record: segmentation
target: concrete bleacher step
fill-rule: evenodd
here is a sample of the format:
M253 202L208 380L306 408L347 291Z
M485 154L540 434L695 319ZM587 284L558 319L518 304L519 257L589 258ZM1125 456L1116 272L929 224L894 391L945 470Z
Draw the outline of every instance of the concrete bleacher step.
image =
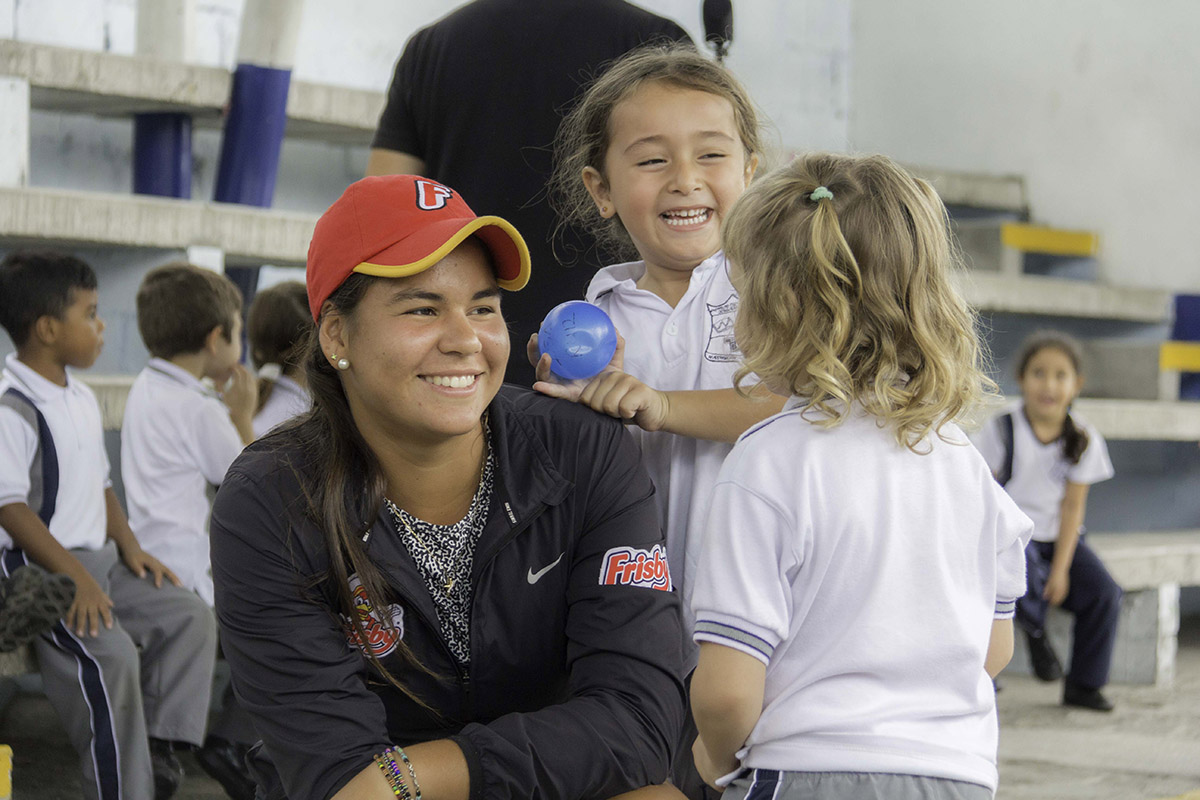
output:
M1152 341L1110 339L1098 339L1084 342L1087 378L1083 390L1084 396L1145 400L1175 401L1180 399L1180 373L1200 372L1200 342Z
M905 165L909 171L929 182L935 189L945 205L955 210L977 209L1004 215L1023 216L1029 211L1024 179L1019 176L956 171L920 165Z
M1112 682L1170 686L1173 681L1178 640L1181 586L1200 586L1200 530L1087 534L1088 544L1099 556L1124 592L1110 678ZM1052 609L1047 618L1047 634L1066 668L1069 664L1072 617L1060 609ZM1006 671L1028 674L1030 670L1028 651L1024 636L1017 635L1013 659Z
M985 312L1084 318L1163 324L1169 321L1172 295L1164 290L1110 286L1099 283L1035 276L1017 276L973 270L957 274L956 279L966 299L979 310Z
M1178 402L1100 398L1079 398L1072 408L1098 429L1107 440L1152 441L1200 441L1200 403L1184 401Z
M35 243L40 245L97 244L122 247L179 249L199 245L221 248L228 263L303 265L317 215L261 209L236 204L210 203L143 196L61 190L0 188L0 241L11 243Z
M954 219L953 228L967 264L973 269L1018 277L1028 272L1066 275L1070 277L1094 277L1094 266L1086 266L1099 250L1099 239L1095 233L1057 228L1016 221L997 221L986 219ZM1057 260L1069 266L1055 270L1052 263Z
M152 58L75 49L0 38L0 74L29 81L31 105L37 109L108 116L124 116L144 112L181 112L191 114L200 125L220 126L222 110L230 97L231 71L222 68L175 63ZM384 93L292 80L287 105L287 135L337 143L368 145L384 104Z

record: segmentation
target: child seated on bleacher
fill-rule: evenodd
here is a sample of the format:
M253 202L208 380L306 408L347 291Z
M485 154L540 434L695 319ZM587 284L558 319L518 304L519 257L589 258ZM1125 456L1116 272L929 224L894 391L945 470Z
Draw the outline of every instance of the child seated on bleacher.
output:
M247 321L247 336L251 358L258 375L258 406L253 422L255 436L260 437L281 424L309 410L312 404L301 361L306 341L315 325L308 307L306 284L295 281L286 281L259 291L251 304Z
M145 275L137 294L138 329L152 358L133 383L127 402L121 434L121 464L131 525L145 547L177 573L183 586L195 592L210 608L213 604L213 586L210 568L208 526L211 509L210 487L219 485L232 461L254 437L252 421L257 404L257 386L253 375L239 362L242 351L242 298L236 286L224 275L188 264L176 263L156 268ZM257 737L229 691L196 759L233 796L252 796L252 786L238 754L238 744L249 746ZM206 378L225 391L220 393L202 382Z
M1022 401L989 421L972 439L998 480L1015 502L1035 523L1032 540L1026 548L1028 587L1016 607L1016 622L1026 635L1034 674L1045 682L1063 678L1062 666L1045 632L1045 619L1049 606L1060 606L1074 615L1071 664L1063 685L1062 704L1099 711L1112 711L1113 704L1101 691L1108 682L1123 592L1085 540L1084 517L1089 486L1112 477L1114 473L1105 442L1099 431L1071 412L1071 405L1083 386L1082 355L1079 343L1065 334L1053 331L1036 334L1028 339L1017 359Z
M45 689L80 759L85 798L168 798L182 780L182 769L172 750L175 743L199 744L203 738L212 680L217 635L213 618L197 595L180 587L174 574L140 546L111 487L100 412L95 396L70 370L91 367L102 349L104 324L97 312L97 276L86 263L68 254L12 253L0 265L0 321L17 348L7 359L0 387L0 559L5 575L30 562L71 577L77 587L73 604L55 627L35 640L35 650Z

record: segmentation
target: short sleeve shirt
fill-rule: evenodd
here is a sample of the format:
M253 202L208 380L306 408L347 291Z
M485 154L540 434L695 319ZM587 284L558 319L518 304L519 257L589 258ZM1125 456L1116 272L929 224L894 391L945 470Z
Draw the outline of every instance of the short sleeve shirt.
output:
M214 392L185 370L163 359L153 358L135 380L127 402L122 431L122 470L130 524L142 547L173 570L185 586L197 592L210 606L213 602L213 589L209 563L208 525L210 510L209 486L218 485L244 446L225 406Z
M1008 410L1013 420L1013 454L1012 475L1004 488L1017 504L1034 522L1033 540L1051 543L1057 540L1061 521L1061 509L1067 483L1089 485L1109 479L1114 473L1105 440L1093 426L1073 414L1072 419L1088 436L1088 445L1077 464L1072 464L1063 456L1061 440L1044 443L1037 438L1020 406ZM987 423L972 439L994 474L1002 468L1005 456L999 415Z
M57 464L57 486L55 510L48 527L55 539L66 549L98 550L107 540L105 489L111 486L109 461L105 452L101 412L93 392L68 370L67 386L60 386L45 378L10 354L0 381L0 394L13 387L32 401L45 418L52 437ZM0 506L28 501L34 477L29 472L39 444L38 430L12 408L0 406ZM0 549L12 547L13 543L7 532L0 528Z

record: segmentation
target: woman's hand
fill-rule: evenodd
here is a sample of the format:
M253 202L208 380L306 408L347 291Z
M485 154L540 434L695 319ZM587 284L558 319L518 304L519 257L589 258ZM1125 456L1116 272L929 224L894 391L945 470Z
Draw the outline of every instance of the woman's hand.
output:
M1043 591L1043 597L1052 605L1058 607L1065 599L1070 589L1069 569L1052 569L1045 584Z

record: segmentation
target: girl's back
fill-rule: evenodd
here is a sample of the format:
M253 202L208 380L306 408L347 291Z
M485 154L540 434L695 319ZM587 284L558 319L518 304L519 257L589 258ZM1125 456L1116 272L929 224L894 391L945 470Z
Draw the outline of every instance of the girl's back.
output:
M736 322L737 341L745 357L738 379L756 374L771 391L792 396L783 412L744 434L722 467L712 501L692 603L702 650L692 684L692 703L700 734L701 774L730 776L737 765L782 772L777 798L848 797L846 786L868 776L875 789L853 797L979 797L995 791L997 731L991 680L1011 655L1013 609L1025 589L1023 552L1031 524L1003 492L955 422L990 388L971 312L948 279L955 262L947 235L946 211L932 189L882 156L809 155L750 187L728 218L724 241L741 302Z
M747 767L928 774L994 786L996 733L993 686L983 668L997 596L1011 596L1023 586L1022 536L1029 523L994 481L986 465L958 428L949 424L922 455L898 444L892 432L858 409L849 413L839 427L822 429L809 422L795 400L779 414L745 435L727 460L715 490L709 531L737 531L736 536L710 536L704 541L704 560L721 567L702 570L696 596L720 601L696 608L698 639L725 642L730 628L742 629L768 661L763 712L747 743Z

